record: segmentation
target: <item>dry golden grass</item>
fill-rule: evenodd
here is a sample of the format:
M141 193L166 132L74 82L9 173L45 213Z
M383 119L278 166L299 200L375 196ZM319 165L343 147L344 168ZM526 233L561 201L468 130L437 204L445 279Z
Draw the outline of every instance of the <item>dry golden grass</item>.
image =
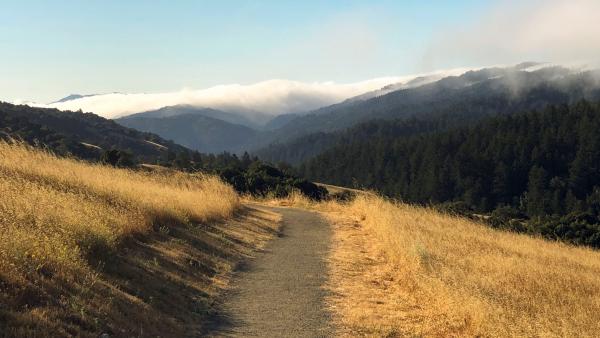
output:
M235 230L209 225L216 221L231 218L240 207L239 199L233 189L213 176L194 176L181 173L147 173L90 164L71 159L58 158L48 153L23 145L0 142L0 335L16 336L96 335L106 328L131 337L130 326L154 325L154 332L160 332L161 327L173 330L175 313L168 316L148 304L156 301L161 294L143 297L153 287L164 289L182 287L181 295L200 295L236 262L233 258L271 236L272 229L263 222L251 222ZM119 307L131 306L134 312L122 318ZM169 253L169 248L182 248ZM116 329L111 321L120 323ZM126 318L136 318L137 323Z
M330 285L336 295L330 300L339 322L342 336L471 336L588 337L597 336L600 331L600 252L512 233L495 230L467 219L446 215L430 209L392 202L371 195L361 195L349 204L326 203L312 206L328 215L334 225L334 243L330 258L331 276Z
M239 204L236 193L216 178L207 176L196 178L184 174L176 175L154 175L97 165L86 164L76 160L59 158L23 145L1 142L0 147L0 194L2 198L0 206L0 261L3 266L9 266L29 272L43 268L65 268L80 266L79 257L98 246L103 247L114 247L120 239L133 234L146 232L153 227L168 226L170 222L185 223L191 221L204 222L209 220L231 216Z
M276 198L269 196L262 197L258 197L250 195L241 196L241 200L246 203L257 203L269 205L274 206L290 206L309 209L320 207L322 208L325 204L325 202L321 203L316 202L311 200L304 195L298 191L295 190L287 196L282 198Z

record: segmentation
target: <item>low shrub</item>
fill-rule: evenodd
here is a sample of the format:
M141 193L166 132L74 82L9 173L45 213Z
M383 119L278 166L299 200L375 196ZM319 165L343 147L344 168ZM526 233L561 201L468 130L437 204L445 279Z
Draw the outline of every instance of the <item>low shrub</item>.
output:
M438 204L434 206L435 209L441 212L453 215L462 216L466 216L471 217L474 211L472 207L467 203L463 201L454 201L448 202Z
M294 191L298 191L310 199L318 201L325 199L328 195L327 189L319 186L311 182L283 172L279 169L258 161L249 165L246 169L240 168L228 168L221 171L220 174L221 179L230 184L234 189L240 193L261 197L268 195L278 198L283 198L288 196Z

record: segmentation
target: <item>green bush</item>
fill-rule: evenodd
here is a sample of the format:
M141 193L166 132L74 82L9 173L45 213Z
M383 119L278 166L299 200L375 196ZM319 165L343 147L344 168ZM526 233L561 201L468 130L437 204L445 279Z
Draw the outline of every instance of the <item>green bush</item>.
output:
M294 190L300 191L304 195L313 200L321 200L326 198L328 194L326 189L306 180L285 173L279 169L268 165L258 161L249 165L247 169L235 168L230 168L220 171L220 177L230 184L240 193L248 193L255 196L261 196L272 195L279 198L288 196Z
M112 149L103 152L100 158L100 163L111 165L117 167L131 167L134 165L133 156L130 152L125 151L116 149Z
M493 211L488 221L493 227L502 228L506 228L517 231L523 231L526 229L521 226L522 221L525 217L523 213L516 209L510 206L500 206Z
M453 215L471 217L474 211L472 207L467 203L463 201L454 201L448 202L438 204L433 207L439 211Z

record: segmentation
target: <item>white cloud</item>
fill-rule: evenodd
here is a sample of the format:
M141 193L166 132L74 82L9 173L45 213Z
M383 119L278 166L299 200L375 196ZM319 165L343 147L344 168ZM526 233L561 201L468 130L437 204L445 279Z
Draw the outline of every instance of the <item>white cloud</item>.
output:
M176 92L148 94L144 93L134 94L113 93L86 97L69 101L44 105L39 103L37 106L56 108L62 110L82 110L88 112L93 112L104 117L113 118L133 113L157 109L167 106L180 105L190 105L198 107L206 107L252 114L252 111L272 115L304 111L335 103L356 95L383 87L388 84L398 82L402 78L394 77L384 77L356 83L344 84L337 84L332 82L312 83L306 83L284 80L270 80L249 85L234 84L217 86L199 90L186 89Z
M339 102L351 97L382 88L387 85L408 81L419 75L398 77L383 77L355 83L341 84L331 82L307 83L285 80L270 80L248 85L233 84L229 85L222 85L200 90L185 89L177 92L149 94L144 93L134 94L113 93L86 97L64 102L48 104L35 104L36 106L54 108L62 110L81 110L87 112L92 112L108 118L113 118L139 112L157 109L167 106L180 105L190 105L198 107L207 107L236 112L245 112L251 119L253 112L266 114L275 116L280 114L307 111ZM461 74L465 70L456 70L450 74Z
M177 92L157 93L114 93L89 96L68 101L46 104L18 101L12 103L64 110L91 112L107 118L114 118L175 105L188 105L196 107L217 109L243 114L250 118L259 120L266 115L274 116L283 114L309 111L367 93L364 98L382 95L393 88L398 89L411 87L407 83L417 77L425 77L429 79L418 83L423 84L448 76L459 75L476 68L456 68L412 75L383 77L352 83L319 82L309 83L278 79L274 79L247 85L233 84L216 86L200 90L186 89ZM390 85L394 85L381 91L378 90Z
M600 10L600 0L537 0L527 3L511 1L492 8L487 15L483 15L477 22L455 27L450 27L438 35L424 58L429 64L424 67L452 63L471 64L512 63L522 61L547 61L568 64L572 63L598 65L600 51L600 21L598 17Z

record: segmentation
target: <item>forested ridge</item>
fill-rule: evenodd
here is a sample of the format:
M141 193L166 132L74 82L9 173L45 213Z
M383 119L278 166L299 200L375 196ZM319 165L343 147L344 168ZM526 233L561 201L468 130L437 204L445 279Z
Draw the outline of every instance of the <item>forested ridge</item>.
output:
M254 153L261 159L275 163L282 162L297 165L320 154L325 151L336 146L342 147L349 143L367 141L374 138L389 137L403 137L422 133L446 130L453 127L465 125L473 121L469 119L459 118L447 114L433 119L425 119L414 117L403 119L390 120L374 119L357 125L346 130L329 133L320 132L307 135L288 142L270 145Z
M345 186L357 186L380 191L386 195L406 201L427 204L446 204L465 212L491 213L490 222L494 225L520 231L539 233L547 237L564 239L577 243L600 247L600 132L600 105L583 101L572 105L554 105L542 110L490 118L470 126L456 127L446 131L428 132L398 137L393 129L366 140L358 132L356 140L348 132L346 144L332 148L299 167L300 173L313 180Z
M273 132L275 141L270 145L254 151L260 158L274 162L282 161L295 164L300 164L332 146L346 143L344 130L350 128L350 133L364 133L365 128L354 128L354 126L374 120L387 121L396 125L398 119L415 119L437 124L439 130L454 126L465 125L490 117L537 109L542 109L548 105L573 104L583 99L594 102L600 100L600 74L597 70L575 73L561 67L550 67L531 72L523 71L518 66L513 68L489 68L468 72L460 76L450 76L433 83L413 88L399 90L362 101L353 101L325 107L311 113L297 118Z

